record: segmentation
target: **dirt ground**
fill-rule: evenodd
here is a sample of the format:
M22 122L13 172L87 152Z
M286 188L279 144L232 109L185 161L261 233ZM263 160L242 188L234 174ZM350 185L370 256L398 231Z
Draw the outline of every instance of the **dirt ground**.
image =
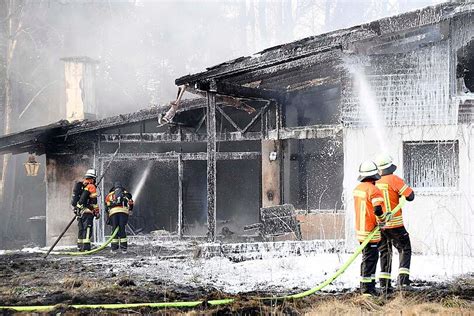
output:
M298 301L270 302L253 299L252 297L268 295L270 293L247 293L241 296L229 295L211 287L205 288L193 285L185 286L159 281L159 279L133 279L119 274L108 268L106 262L100 263L101 257L93 256L86 258L63 257L44 260L41 254L17 252L0 256L0 305L59 305L55 311L73 315L80 314L90 314L92 311L76 311L65 306L75 304L133 303L192 300L205 300L234 297L238 299L234 304L217 308L204 305L197 310L148 309L113 311L94 310L93 314L109 314L140 313L165 314L184 313L192 315L205 314L237 314L246 315L263 314L354 315L386 314L391 315L421 315L430 314L453 315L474 315L474 274L447 284L419 282L414 282L414 291L394 294L388 297L381 297L370 299L363 298L355 292L321 293ZM3 311L4 314L12 314L12 311Z

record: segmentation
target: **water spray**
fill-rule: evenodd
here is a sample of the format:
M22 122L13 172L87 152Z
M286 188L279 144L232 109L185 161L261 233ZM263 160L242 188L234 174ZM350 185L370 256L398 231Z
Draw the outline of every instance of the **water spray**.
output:
M149 161L147 166L143 172L140 178L138 183L135 187L133 191L134 195L134 200L137 201L140 194L149 175L152 167L153 166L153 162L151 161Z
M375 136L377 139L378 145L382 152L388 152L386 144L385 122L380 113L375 94L374 94L365 74L364 70L360 64L360 62L354 63L354 61L346 61L346 67L353 76L353 79L361 108L363 108L366 115L369 120L371 125L375 130Z

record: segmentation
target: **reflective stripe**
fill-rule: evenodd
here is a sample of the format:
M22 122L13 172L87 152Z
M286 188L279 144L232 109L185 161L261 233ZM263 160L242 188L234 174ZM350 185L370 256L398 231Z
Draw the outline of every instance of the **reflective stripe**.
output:
M374 273L371 277L372 281L375 281L376 280L376 276Z
M109 210L109 216L110 216L117 213L123 213L127 214L129 213L128 208L129 207L124 207L120 206L118 207L113 207L113 208Z
M128 239L126 238L122 238L118 241L123 242L128 242Z
M112 239L111 243L118 243L119 241L119 239Z
M408 275L410 274L410 270L407 268L399 268L399 274L404 274Z
M409 186L405 184L401 189L400 188L399 194L403 194L403 193L408 187Z
M380 197L379 197L372 199L371 202L374 206L377 202L384 202L384 198Z
M353 192L353 196L362 198L366 198L366 192L364 191L358 190L354 190Z
M360 282L363 283L370 283L372 282L372 278L370 277L362 277L361 275L361 279Z
M387 189L389 188L388 184L380 183L376 183L376 188L377 186L380 190Z
M391 273L385 272L380 272L379 277L379 279L391 279Z
M90 243L90 227L87 227L86 232L86 237L87 238L83 239L83 243Z
M357 231L357 237L358 241L362 242L371 232L359 231ZM381 236L380 232L377 232L373 237L371 240L371 242L376 242L380 241L381 237Z
M403 218L401 214L397 216L392 218L385 226L385 228L394 227L404 226L403 225Z
M77 239L77 243L79 244L83 243L83 239Z

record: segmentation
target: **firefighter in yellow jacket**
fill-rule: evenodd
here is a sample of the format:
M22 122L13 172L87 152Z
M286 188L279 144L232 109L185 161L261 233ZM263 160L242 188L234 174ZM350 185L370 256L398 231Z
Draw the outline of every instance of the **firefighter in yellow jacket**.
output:
M353 191L355 214L355 225L358 242L362 243L366 239L379 223L383 223L385 218L384 207L383 209L384 200L382 192L375 186L375 182L380 178L377 167L373 161L364 161L359 168L359 175L358 180L360 182ZM368 244L364 249L362 253L361 274L360 287L362 295L375 295L375 277L376 267L379 255L378 250L378 243L381 239L380 231L372 237Z
M402 214L402 208L389 218L381 233L381 241L379 244L381 270L379 278L382 291L387 293L392 291L391 282L392 254L392 244L398 250L399 254L398 286L401 288L408 286L410 283L409 277L411 260L411 244L408 232L404 226ZM414 201L414 191L401 178L394 174L396 167L393 163L392 158L388 155L382 154L377 156L375 161L382 177L376 182L376 186L382 191L387 212L389 212L399 204L399 197L405 196L407 201Z
M115 182L114 186L110 190L105 199L106 210L110 219L112 226L112 232L118 227L119 231L111 243L111 247L113 252L117 251L120 248L125 253L128 247L128 241L126 233L126 227L128 220L128 218L133 209L133 203L132 195L124 189L120 182Z

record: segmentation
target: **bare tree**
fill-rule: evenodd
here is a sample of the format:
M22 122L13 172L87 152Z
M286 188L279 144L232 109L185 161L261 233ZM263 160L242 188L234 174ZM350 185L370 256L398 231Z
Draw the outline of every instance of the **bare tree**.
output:
M12 73L12 67L19 36L22 30L22 26L23 14L25 2L20 0L4 0L7 15L4 19L7 45L6 48L4 66L5 71L4 86L4 93L3 118L3 134L9 134L12 129L12 114L13 110L12 91L11 77ZM11 154L3 155L2 169L0 183L0 202L3 203L4 199L4 190Z

